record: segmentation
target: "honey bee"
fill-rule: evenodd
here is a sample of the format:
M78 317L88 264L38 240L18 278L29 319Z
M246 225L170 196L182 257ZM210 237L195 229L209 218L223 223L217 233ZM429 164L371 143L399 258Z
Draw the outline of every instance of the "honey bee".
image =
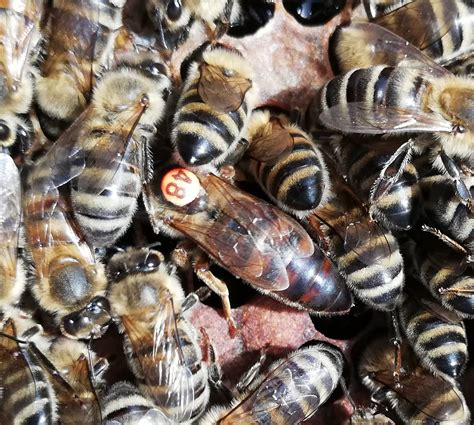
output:
M21 218L21 185L19 172L12 158L6 153L0 152L0 198L2 201L0 207L0 252L2 252L0 259L0 307L16 304L24 290L25 284L25 278L22 260L18 259L18 248L19 230Z
M138 380L140 388L173 423L195 420L205 411L209 398L208 370L203 361L197 333L183 315L182 305L185 299L183 290L174 272L164 261L164 257L160 252L143 248L129 250L115 254L109 262L107 271L111 281L109 296L114 316L119 319L120 326L125 335L124 349L132 371Z
M440 64L444 66L465 58L472 54L474 39L473 25L474 19L474 9L465 2L458 0L417 0L400 4L386 12L372 19L374 23L384 27L403 38Z
M429 232L421 232L417 237L415 248L410 248L409 254L414 260L412 268L413 276L424 284L435 298L447 309L455 312L462 317L469 318L474 318L474 280L471 255L460 245L450 239L436 228Z
M121 381L110 387L103 400L105 425L145 425L158 424L171 425L172 423L137 387L128 382Z
M53 425L57 419L57 403L49 374L44 366L41 353L48 349L49 343L43 335L41 327L35 324L27 317L20 314L14 319L10 318L4 322L0 335L0 415L4 424L25 424L29 423Z
M71 197L75 217L87 239L94 246L99 247L110 246L126 231L130 224L136 209L143 182L149 180L151 171L149 143L156 130L155 125L162 118L165 107L165 98L170 87L170 80L160 72L161 64L152 62L148 58L135 65L123 65L105 74L95 89L91 105L85 114L63 136L77 140L72 149L77 157L81 156L81 164L73 164L78 173L71 182Z
M411 289L404 295L399 311L402 327L414 351L421 363L427 370L448 380L459 379L464 371L468 359L466 331L460 317L451 311L447 310L427 294L422 293L414 294L412 289L416 287L416 282L411 282L407 287Z
M213 407L200 422L200 425L224 424L245 424L252 423L297 424L311 417L328 398L337 386L342 374L343 366L343 355L336 347L326 343L321 343L301 349L289 354L286 358L275 362L269 367L268 371L252 383L246 391L234 399L229 407Z
M4 147L10 147L15 144L24 144L28 138L31 128L25 116L30 110L33 97L34 81L37 71L33 63L39 51L39 45L41 40L40 25L41 16L43 11L43 0L25 0L23 1L4 1L0 10L1 23L0 28L0 124L0 145Z
M202 54L202 60L193 62L190 65L174 118L171 140L177 151L178 161L187 166L214 166L222 163L230 153L235 150L244 131L254 105L256 88L252 80L252 71L250 66L238 51L221 45L214 45L207 48Z
M390 231L386 230L370 217L369 213L360 200L337 172L334 168L330 168L330 179L332 183L331 198L303 220L311 235L320 243L334 260L340 271L345 276L348 285L358 298L375 309L387 311L394 309L400 300L404 279L404 270L403 261L397 241Z
M330 189L330 184L323 157L311 137L295 125L291 125L284 116L271 116L269 111L260 110L253 113L250 119L245 138L249 143L249 147L246 152L243 160L239 162L239 166L249 172L275 204L285 211L300 217L307 215L320 204L324 204Z
M95 388L98 384L95 380L100 378L105 371L108 364L105 360L99 360L88 348L86 344L65 338L61 338L52 343L47 355L62 378L53 380L53 387L56 393L58 405L58 414L61 425L75 425L79 423L90 424L102 424L101 410ZM93 365L94 370L90 371L89 359ZM94 382L90 376L94 376Z
M236 331L232 318L227 286L210 272L207 255L220 266L247 282L259 291L293 307L303 309L315 314L343 314L351 308L353 298L334 265L313 242L304 229L296 222L278 209L240 190L215 175L197 175L185 169L173 168L154 181L160 185L160 190L150 184L146 189L145 204L155 232L163 231L173 236L184 235L199 247L193 266L198 277L221 297L225 316L229 323L230 329Z
M409 162L405 164L397 180L386 192L376 193L372 190L376 184L378 178L384 167L397 149L398 141L377 141L348 139L344 138L338 145L338 156L349 183L364 202L369 204L369 212L379 223L391 230L396 231L409 230L416 222L420 214L422 205L422 196L419 184L418 172L414 164Z
M399 377L399 383L395 378L395 351L393 346L387 338L379 338L370 342L362 355L358 369L358 373L364 385L371 391L372 399L375 403L384 406L395 413L400 419L401 423L422 423L469 424L470 413L462 393L457 386L439 376L432 375L420 367L406 343L402 343L402 366Z
M118 30L122 25L122 10L127 0L112 0L108 2L97 0L54 0L51 8L46 32L47 46L47 52L46 57L41 67L41 75L38 79L36 90L36 100L38 107L38 115L43 131L48 138L55 140L74 120L85 109L100 72L112 64L112 52L115 38L118 34Z
M159 41L162 46L166 49L174 50L186 40L191 26L194 20L199 20L207 26L208 32L214 32L213 38L218 38L226 31L228 25L237 21L240 14L240 4L238 0L216 0L212 1L192 0L146 0L146 7L148 15L158 33Z

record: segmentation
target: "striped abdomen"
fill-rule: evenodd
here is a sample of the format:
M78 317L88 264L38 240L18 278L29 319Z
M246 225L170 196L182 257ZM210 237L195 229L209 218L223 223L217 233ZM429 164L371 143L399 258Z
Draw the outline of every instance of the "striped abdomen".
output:
M400 298L404 279L403 261L397 241L389 231L371 221L366 211L356 206L330 219L327 223L325 232L330 241L330 250L334 254L336 263L340 271L347 278L347 283L359 299L376 309L383 310L391 310L395 308Z
M166 351L166 347L149 345L142 345L139 350L134 352L129 359L132 365L132 370L141 375L137 377L140 387L166 415L169 418L196 418L202 414L207 406L209 398L208 372L202 361L201 350L198 344L194 331L182 317L177 323L179 340L183 354L185 366L179 365L180 371L163 370L162 366L158 368L159 361L165 364L170 361L159 356ZM183 393L193 394L193 400L181 400L176 383L169 379L168 374L173 373L182 376L186 375L190 371L192 375L192 381L183 380L180 388ZM192 389L186 387L185 383L192 385ZM164 337L165 341L170 337ZM155 347L155 355L153 350Z
M350 102L359 102L369 109L379 105L394 108L412 110L413 108L422 107L423 102L429 82L418 75L415 71L405 67L389 67L382 65L363 69L354 69L331 80L323 86L319 95L319 112L323 111L334 105L345 105Z
M77 179L72 183L71 194L75 217L87 239L93 245L99 247L112 245L129 227L137 206L137 201L141 191L142 183L140 171L142 162L137 148L133 140L129 145L124 157L120 161L117 171L113 174L113 167L118 167L114 160L109 157L106 151L101 151L108 147L104 144L97 144L93 151L85 152L86 158L93 159L85 168Z
M208 164L216 164L223 161L228 154L235 148L246 123L250 112L246 96L237 110L226 113L215 110L201 99L197 89L200 76L199 71L197 74L191 75L182 92L174 120L174 125L171 137L181 159L188 165L196 166Z
M421 206L421 195L418 183L418 175L414 165L408 162L399 178L388 191L387 193L372 202L370 206L372 214L384 225L393 230L409 230L414 224L418 218ZM350 145L345 148L348 181L361 195L364 200L368 202L372 187L384 166L394 152L380 152L378 148L370 149L357 145Z
M267 194L279 207L296 215L304 215L315 209L326 196L329 184L323 158L315 146L302 131L294 127L287 128L294 142L291 152L284 155L275 162L270 164L249 158L239 163L249 171Z
M400 308L400 316L402 326L421 363L429 370L437 374L450 378L458 379L464 371L468 359L466 333L462 321L456 322L451 322L439 315L435 315L429 308L424 306L411 297L406 296ZM437 307L442 310L441 306Z
M474 250L474 219L472 215L469 211L469 207L463 204L456 193L453 183L449 178L443 175L436 175L427 177L420 180L420 186L422 191L424 203L424 211L430 222L444 233L462 245L467 249ZM470 193L474 197L474 177L461 177Z
M312 416L323 403L327 400L338 384L342 373L343 363L343 358L341 353L328 344L317 344L317 345L299 350L293 353L286 359L276 362L270 366L268 373L253 386L247 398L242 397L243 401L235 406L231 411L220 420L219 424L224 425L236 423L240 415L245 415L248 423L261 424L278 424L298 423ZM269 404L274 408L264 409Z

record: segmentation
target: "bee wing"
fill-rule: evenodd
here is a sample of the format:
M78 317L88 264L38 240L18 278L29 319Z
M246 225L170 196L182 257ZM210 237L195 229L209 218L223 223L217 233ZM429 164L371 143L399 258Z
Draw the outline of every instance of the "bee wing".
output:
M84 173L80 175L77 182L78 190L88 193L99 194L105 190L109 190L116 191L124 179L129 180L127 173L131 170L137 174L141 174L140 159L141 152L138 146L138 142L134 140L132 136L138 122L145 109L145 105L139 100L133 107L123 104L129 112L128 116L125 120L121 111L120 120L115 121L104 132L99 134L94 141L92 148L88 151L85 165L90 170L98 169L101 171L93 174L88 173ZM94 136L90 134L89 138L92 140Z
M2 7L5 8L0 15L0 61L1 73L5 78L8 91L16 90L21 84L26 64L29 59L33 46L39 39L39 23L43 8L43 1L39 0L24 0L15 2L3 2Z
M21 185L19 172L13 160L8 154L0 153L0 198L2 201L0 205L0 244L2 256L2 263L10 264L9 268L16 270L17 258L18 234L21 216Z
M326 127L335 129L345 133L381 134L386 133L393 134L411 132L451 132L453 128L450 122L433 114L425 113L419 110L400 109L378 105L368 106L361 102L349 102L344 104L336 104L321 112L319 119Z
M439 319L451 324L458 324L462 322L462 318L458 316L457 312L448 310L434 300L429 299L425 298L421 298L420 302L423 308L428 311Z
M141 411L137 412L131 412L126 415L127 419L126 423L136 425L157 425L155 424L171 425L173 424L160 409L156 408L151 408L145 412ZM124 422L115 420L106 420L104 425L123 425Z
M284 155L292 151L294 144L294 139L289 130L281 125L280 120L273 120L267 125L259 136L252 139L249 147L245 154L247 156L257 161L272 164L279 160Z
M227 416L230 422L242 424L253 423L250 418L263 417L277 413L277 417L282 419L281 423L298 424L312 415L319 407L322 399L329 397L329 393L325 393L323 386L318 387L319 394L315 393L312 387L311 377L316 376L324 369L324 365L320 362L313 363L311 371L305 371L291 363L291 359L298 354L296 353L267 375L259 386L240 404L234 408L232 413Z
M400 379L400 387L394 383L393 371L381 371L375 373L375 379L388 387L403 399L426 417L426 420L443 422L452 418L453 413L465 410L463 397L459 390L445 380L439 377L425 373L421 374L415 373L410 373ZM436 398L436 403L429 402Z
M200 77L198 83L198 94L204 102L216 110L225 113L236 111L242 104L247 92L252 86L252 81L243 77L233 76L228 76L224 75L222 68L204 63L200 65Z

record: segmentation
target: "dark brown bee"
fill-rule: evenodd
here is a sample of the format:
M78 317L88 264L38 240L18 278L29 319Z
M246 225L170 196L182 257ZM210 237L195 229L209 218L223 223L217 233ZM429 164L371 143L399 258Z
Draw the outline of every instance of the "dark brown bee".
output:
M297 424L310 418L329 397L336 387L342 374L344 360L341 352L330 344L323 343L298 350L290 354L286 358L275 362L270 366L268 371L251 384L245 392L234 399L229 407L216 407L211 409L201 421L201 425L213 425L248 424L252 423L259 424Z
M128 382L120 381L110 387L103 399L103 408L105 425L126 425L149 424L156 424L171 425L172 423L137 387Z
M319 205L324 203L330 190L330 184L324 160L312 138L297 126L290 124L288 118L281 116L271 116L270 111L260 110L252 113L245 138L250 143L243 160L239 161L239 166L246 170L259 184L270 198L282 209L299 217L307 215Z
M19 299L25 287L25 276L22 261L18 259L18 249L19 232L21 217L21 185L19 172L13 160L8 154L0 152L0 198L2 201L0 205L0 304L0 308L6 306L15 304Z
M249 116L254 105L254 96L256 89L252 80L252 71L250 65L238 51L219 45L209 47L203 52L201 61L196 61L191 64L187 74L174 118L171 139L177 150L178 160L186 166L206 166L217 165L223 162L229 154L235 150L242 135L245 130Z
M41 67L41 76L37 82L36 93L36 101L39 107L39 116L43 131L50 138L55 140L74 120L86 107L98 76L104 68L110 67L113 60L112 53L115 39L122 24L122 10L126 1L120 0L103 1L99 0L54 0L50 12L46 35L48 41L46 58Z
M408 286L408 290L404 297L399 309L401 325L409 341L423 366L434 374L439 375L446 379L459 379L464 371L468 358L466 332L463 324L459 316L443 307L426 293L422 292L414 293L414 289L418 283L411 281Z
M400 419L401 423L438 423L469 424L470 413L462 393L457 386L439 376L432 375L419 366L407 344L402 344L402 365L399 376L395 374L396 355L394 347L387 338L379 338L368 344L362 355L358 368L358 373L364 384L371 392L373 401L395 412Z
M113 315L118 319L125 336L124 350L141 389L172 422L179 423L197 419L204 411L207 405L210 393L207 368L203 361L197 332L183 315L182 304L185 298L180 283L175 274L164 261L164 257L160 252L143 248L129 250L115 254L108 263L108 272L111 282L109 297L112 307Z
M38 424L53 425L57 418L57 404L49 373L44 367L41 355L38 351L46 351L49 343L43 336L41 327L34 324L29 318L19 314L15 321L9 318L3 325L0 335L0 415L4 424Z
M156 233L162 230L176 236L185 235L207 254L212 260L265 294L289 305L317 314L340 314L348 311L352 303L351 295L333 264L313 243L311 239L301 226L278 209L238 189L215 175L198 176L185 169L176 168L169 171L158 182L162 189L148 187L145 204ZM232 328L232 323L227 287L209 271L206 258L200 255L199 261L193 264L198 277L221 296L226 316Z
M393 310L400 300L404 279L404 271L403 262L397 241L393 235L371 218L367 210L359 199L334 169L330 169L330 179L332 183L331 195L326 204L322 205L303 220L312 236L316 238L334 260L342 274L346 276L347 283L357 297L375 309L386 310Z

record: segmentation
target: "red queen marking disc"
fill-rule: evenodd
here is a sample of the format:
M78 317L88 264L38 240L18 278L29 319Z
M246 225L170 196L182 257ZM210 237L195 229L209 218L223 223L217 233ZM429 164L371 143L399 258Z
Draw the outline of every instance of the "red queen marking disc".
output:
M164 176L161 183L161 190L165 200L177 206L184 206L196 199L200 191L201 187L198 177L195 174L188 170L183 168L176 168L167 172Z

